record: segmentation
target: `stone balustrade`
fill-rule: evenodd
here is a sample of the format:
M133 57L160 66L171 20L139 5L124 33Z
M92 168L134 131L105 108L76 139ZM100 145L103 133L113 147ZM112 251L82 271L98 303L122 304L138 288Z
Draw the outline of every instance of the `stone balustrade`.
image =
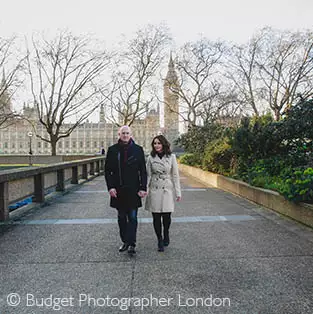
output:
M66 182L70 182L72 184L78 184L80 180L87 180L91 176L97 176L104 172L104 156L97 157L67 162L63 162L46 165L39 167L28 167L2 171L0 173L0 221L4 221L9 219L9 206L10 204L26 198L32 196L32 201L36 203L43 203L45 200L45 191L48 189L55 188L55 191L63 192L66 188Z

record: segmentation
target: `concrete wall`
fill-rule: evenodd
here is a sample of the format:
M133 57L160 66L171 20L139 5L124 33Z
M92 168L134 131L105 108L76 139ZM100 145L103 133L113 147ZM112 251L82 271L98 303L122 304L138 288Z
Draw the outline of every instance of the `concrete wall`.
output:
M33 194L34 192L34 184L33 177L28 177L30 178L25 178L12 181L9 182L8 188L9 202L11 203L22 199ZM47 188L55 187L57 183L57 172L50 172L45 174L44 175L44 189L49 189ZM72 168L68 168L64 170L64 177L65 181L72 179ZM83 173L83 166L79 165L78 168L78 175L80 179ZM90 173L90 163L87 166L87 172Z
M57 182L57 174L56 172L52 172L50 173L46 173L44 176L44 188L47 189L51 187L56 186Z
M249 200L287 216L295 220L311 227L313 227L313 205L304 203L296 204L286 200L277 192L251 186L244 182L229 178L193 167L181 164L179 164L179 168L182 172L190 175L204 184L208 186L213 186L224 190L241 196Z
M11 181L8 184L8 199L9 203L25 198L33 194L34 192L34 182L33 177L28 177L30 178L25 178L17 180Z

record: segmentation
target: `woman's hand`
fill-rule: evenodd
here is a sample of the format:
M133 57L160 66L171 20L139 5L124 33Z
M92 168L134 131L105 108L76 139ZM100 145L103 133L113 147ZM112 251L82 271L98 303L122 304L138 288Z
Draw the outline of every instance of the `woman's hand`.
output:
M117 196L117 192L115 188L113 188L109 190L109 193L111 197L116 198Z
M138 192L138 196L142 198L146 196L147 194L147 192L142 190L141 190Z

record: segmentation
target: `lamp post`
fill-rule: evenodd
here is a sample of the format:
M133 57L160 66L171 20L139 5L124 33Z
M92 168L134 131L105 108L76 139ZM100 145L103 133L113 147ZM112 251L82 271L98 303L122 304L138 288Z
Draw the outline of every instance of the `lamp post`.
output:
M32 138L33 134L30 130L30 132L27 133L29 134L27 134L29 138L29 166L32 166L32 153L33 155L32 150Z

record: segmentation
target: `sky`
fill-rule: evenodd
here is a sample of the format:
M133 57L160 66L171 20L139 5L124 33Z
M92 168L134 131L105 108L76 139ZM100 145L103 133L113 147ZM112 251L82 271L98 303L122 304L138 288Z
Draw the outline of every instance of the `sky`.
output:
M208 0L160 0L156 1L142 0L83 0L55 0L51 1L37 0L8 0L1 4L0 27L0 36L5 37L15 34L20 35L28 35L35 31L45 31L54 34L58 28L67 28L76 33L93 33L97 38L102 39L110 46L123 33L127 36L139 28L149 23L155 24L164 23L170 28L175 41L178 46L187 41L195 40L200 34L211 39L219 38L240 43L248 40L257 29L267 26L283 29L300 29L312 27L313 1L309 0L290 1L286 0L216 0L212 1Z
M29 36L35 32L44 32L52 36L60 29L66 28L76 34L93 34L93 37L100 39L108 49L119 42L123 33L127 37L132 35L137 29L149 24L158 24L162 23L168 26L174 40L173 51L186 42L198 39L200 35L212 40L220 39L237 43L246 43L258 29L267 26L280 29L300 30L312 28L313 0L257 0L211 0L160 0L156 1L142 0L55 0L51 1L37 0L5 0L1 5L0 26L0 37L8 37L15 35L22 37Z

